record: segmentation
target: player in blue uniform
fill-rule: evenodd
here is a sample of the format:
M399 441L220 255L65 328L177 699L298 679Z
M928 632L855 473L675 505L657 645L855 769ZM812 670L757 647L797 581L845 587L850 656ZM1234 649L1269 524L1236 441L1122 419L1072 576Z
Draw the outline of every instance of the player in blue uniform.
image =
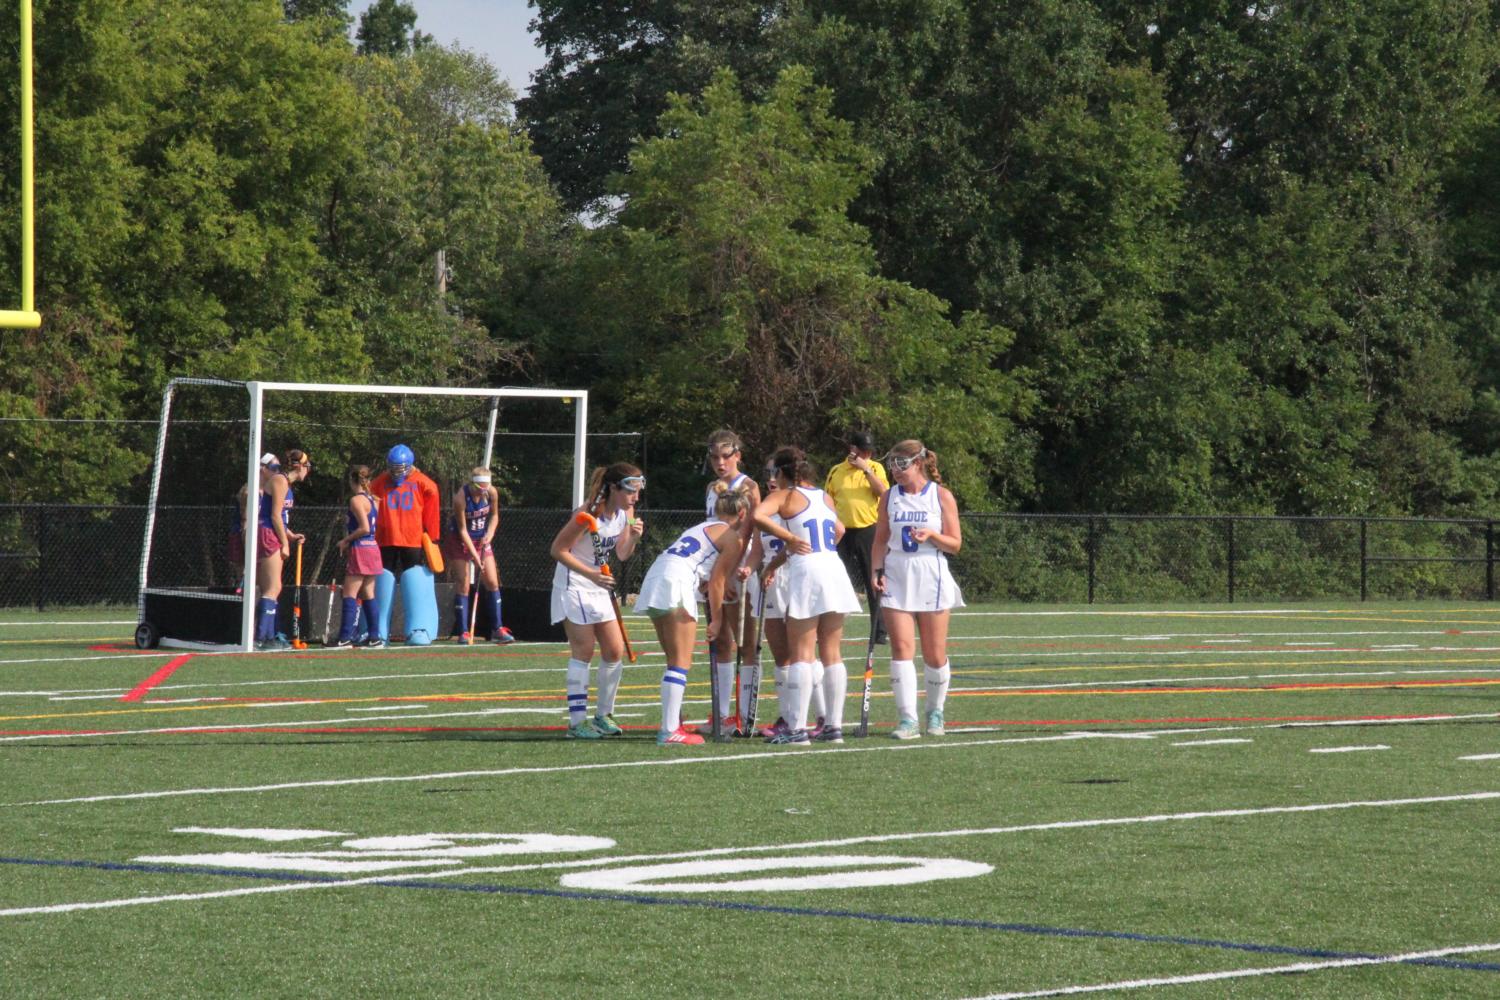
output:
M497 643L512 643L515 637L502 625L500 581L492 544L499 524L499 495L492 483L492 472L483 466L471 470L470 481L453 495L449 530L443 535L450 582L454 585L454 614L453 637L464 643L471 642L470 627L471 578L476 572L482 582L492 625L490 638Z
M349 648L354 642L361 603L368 623L378 621L375 587L383 568L376 532L379 507L369 489L372 473L367 465L355 465L350 468L348 476L350 495L346 517L346 535L337 542L338 549L346 554L345 576L342 591L341 626L336 646ZM384 640L372 632L366 644L376 649L384 645Z
M278 637L276 630L276 614L282 583L283 566L290 553L290 541L303 542L306 536L289 530L290 513L294 505L293 484L305 480L311 471L311 463L305 452L294 449L288 451L286 465L267 465L270 474L262 484L258 506L258 540L259 548L256 575L258 599L257 650L272 651L288 648L288 644Z

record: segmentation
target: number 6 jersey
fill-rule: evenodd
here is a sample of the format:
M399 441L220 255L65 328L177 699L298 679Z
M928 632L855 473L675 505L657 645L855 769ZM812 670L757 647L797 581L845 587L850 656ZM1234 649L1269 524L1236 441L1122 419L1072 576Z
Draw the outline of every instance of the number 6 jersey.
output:
M886 592L882 598L882 606L907 612L938 611L964 606L960 591L949 570L947 555L929 540L918 543L912 536L913 530L922 529L943 534L943 517L939 501L940 487L930 480L919 493L907 493L898 485L889 491L886 498L889 535L884 563Z

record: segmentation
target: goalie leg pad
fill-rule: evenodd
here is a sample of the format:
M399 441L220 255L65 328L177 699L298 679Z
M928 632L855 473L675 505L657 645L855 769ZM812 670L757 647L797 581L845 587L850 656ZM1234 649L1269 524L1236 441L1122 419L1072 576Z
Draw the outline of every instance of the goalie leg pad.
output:
M439 633L439 620L435 584L436 577L426 565L416 565L405 570L400 577L400 588L407 632L407 643L414 645L430 645Z
M389 640L389 628L396 587L396 576L389 570L383 570L376 580L377 619L369 625L373 633L383 639ZM408 620L411 615L408 610ZM409 608L409 601L405 606Z

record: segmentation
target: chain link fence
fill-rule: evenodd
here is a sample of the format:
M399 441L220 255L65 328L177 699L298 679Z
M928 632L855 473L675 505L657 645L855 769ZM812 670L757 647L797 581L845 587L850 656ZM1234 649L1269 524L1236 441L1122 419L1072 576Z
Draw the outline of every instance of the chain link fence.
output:
M1220 602L1329 599L1493 600L1495 592L1495 521L1438 519L965 514L963 551L953 559L954 572L969 602L1104 603ZM0 608L48 608L136 603L145 506L0 505ZM222 505L161 507L156 514L163 543L152 558L172 560L171 574L183 587L234 587L240 570L225 554L231 510ZM505 508L495 546L506 589L547 590L552 578L551 540L569 516L563 508ZM297 506L291 528L307 535L302 578L306 584L330 584L341 576L343 561L335 547L343 528L343 507ZM640 552L621 569L621 592L631 593L656 555L703 515L695 510L639 510L648 527Z

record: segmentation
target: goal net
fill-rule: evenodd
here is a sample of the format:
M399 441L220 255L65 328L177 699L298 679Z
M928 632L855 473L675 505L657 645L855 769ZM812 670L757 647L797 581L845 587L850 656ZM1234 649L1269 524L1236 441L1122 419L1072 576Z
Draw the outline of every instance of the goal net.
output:
M444 533L451 530L452 497L476 466L491 467L502 506L494 548L506 599L505 623L521 636L532 622L512 621L511 592L531 609L522 592L551 586L550 540L567 511L581 503L591 462L613 460L607 440L589 448L586 391L505 387L476 389L268 382L179 378L164 390L140 569L137 645L253 649L255 632L259 467L265 453L283 460L292 448L306 453L313 468L305 480L294 484L288 531L306 537L285 562L277 631L292 631L292 603L298 603L302 638L322 641L337 610L345 559L336 544L345 534L349 467L362 463L378 476L393 445L404 444L414 452L414 465L438 484ZM447 626L447 588L438 594L439 620ZM398 608L389 633L400 636L401 613ZM299 556L302 590L295 589Z

